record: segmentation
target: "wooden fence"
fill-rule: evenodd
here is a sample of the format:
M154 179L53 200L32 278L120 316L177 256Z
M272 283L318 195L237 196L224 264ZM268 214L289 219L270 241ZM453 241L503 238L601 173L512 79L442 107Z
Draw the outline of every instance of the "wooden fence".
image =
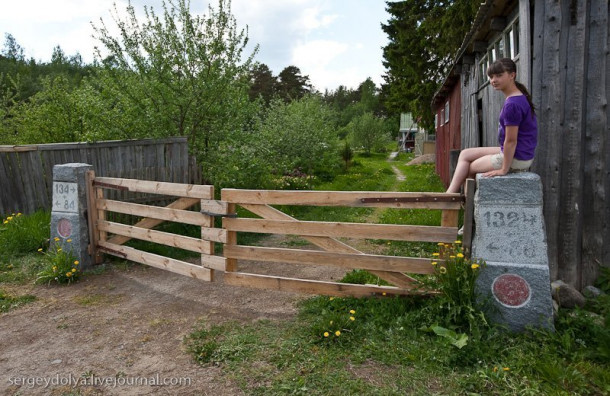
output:
M221 190L221 200L214 200L213 186L178 184L115 178L96 177L92 171L89 175L90 223L92 246L99 260L99 253L109 254L207 281L214 281L214 270L223 271L225 284L266 289L339 296L399 295L428 293L410 274L428 274L434 272L429 259L366 254L335 238L377 239L403 241L454 242L457 235L458 213L464 198L458 194L431 193L246 190L226 189ZM431 209L442 210L441 226L426 226L300 221L269 205L292 205ZM365 269L393 286L360 285L304 279L239 272L239 259L291 264L332 266L347 269ZM276 248L238 245L237 232L248 232L297 235L307 240L323 250ZM142 251L122 244L133 238L201 253L200 264L194 264ZM173 195L180 198L165 207L123 202L105 197L104 191L110 189L126 190L133 192ZM188 237L151 229L165 220L201 226L201 238ZM107 212L138 216L143 219L132 225L107 220ZM261 218L238 218L236 214L237 204ZM223 243L223 257L214 255L214 243ZM214 217L223 216L222 228L214 228ZM198 204L200 211L188 210ZM470 247L469 236L465 241L466 248Z
M189 157L186 138L176 138L134 140L124 141L106 141L94 143L69 143L11 146L0 146L0 216L15 212L31 213L39 209L50 210L52 188L53 166L57 164L72 163L84 163L91 164L100 176L155 180L182 183L199 183L201 177L193 160Z

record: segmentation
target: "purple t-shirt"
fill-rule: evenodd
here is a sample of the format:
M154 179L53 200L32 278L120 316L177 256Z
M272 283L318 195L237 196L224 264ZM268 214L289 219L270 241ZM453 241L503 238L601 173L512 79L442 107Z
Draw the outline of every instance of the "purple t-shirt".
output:
M513 96L507 98L501 111L499 119L499 123L498 138L501 149L503 152L505 137L505 130L506 126L519 126L518 130L517 143L514 158L521 160L529 160L534 158L537 141L537 120L535 114L532 114L531 108L525 95Z

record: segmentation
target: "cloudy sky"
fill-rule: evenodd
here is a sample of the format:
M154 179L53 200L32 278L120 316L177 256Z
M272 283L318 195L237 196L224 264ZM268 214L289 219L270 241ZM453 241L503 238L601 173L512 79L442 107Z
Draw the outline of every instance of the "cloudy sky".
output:
M300 68L318 90L335 89L340 85L355 88L369 76L380 86L384 69L382 63L382 48L387 42L387 38L379 25L388 21L384 0L232 0L232 11L240 28L248 27L250 42L259 44L260 48L255 60L267 64L276 76L285 66L294 65ZM101 17L108 27L113 26L110 10L115 2L120 13L125 10L128 0L3 0L0 15L0 33L4 45L4 35L9 32L25 50L26 59L32 57L39 61L49 61L54 47L59 44L68 56L79 52L86 63L93 61L93 48L96 42L92 37L93 31L91 23L98 25ZM138 11L146 4L161 11L161 0L131 0ZM191 0L192 13L203 13L207 11L208 0ZM211 4L216 7L218 1L212 0Z

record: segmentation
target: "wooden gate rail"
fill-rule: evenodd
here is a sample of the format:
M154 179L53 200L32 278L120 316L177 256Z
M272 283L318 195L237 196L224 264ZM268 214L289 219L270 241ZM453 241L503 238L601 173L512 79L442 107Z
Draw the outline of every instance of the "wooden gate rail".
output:
M95 250L173 272L212 282L214 270L225 270L226 258L214 255L214 242L225 243L227 238L227 231L214 228L214 218L206 214L185 210L197 204L201 205L202 211L220 213L227 211L227 205L214 199L214 191L213 186L171 183L102 177L96 177L92 170L87 177L88 193L90 205L89 215L92 226L91 245ZM142 251L122 245L132 238L138 239L196 252L201 254L201 266ZM165 207L158 207L117 201L104 198L103 189L118 189L133 192L175 196L180 198ZM172 221L201 226L201 238L194 238L150 229L166 221ZM127 225L106 220L107 211L145 217L134 225ZM106 238L108 233L114 234L111 239Z
M231 262L224 277L226 283L260 288L295 291L307 291L311 293L335 295L408 294L420 294L425 291L417 289L419 283L405 273L429 274L434 271L429 259L375 255L366 254L333 238L340 237L399 240L404 241L453 242L457 236L457 220L463 197L459 194L429 193L383 192L303 191L222 189L221 200L227 202L231 213L239 205L264 219L249 219L223 218L223 226L228 232L224 255ZM296 205L435 209L443 210L441 226L386 225L338 222L320 222L300 221L268 205ZM329 265L352 269L365 269L394 285L381 288L373 285L351 285L340 283L287 278L237 272L237 259L252 259L253 256L262 261L312 265ZM236 232L256 232L299 235L327 251L322 252L313 250L253 247L236 245Z

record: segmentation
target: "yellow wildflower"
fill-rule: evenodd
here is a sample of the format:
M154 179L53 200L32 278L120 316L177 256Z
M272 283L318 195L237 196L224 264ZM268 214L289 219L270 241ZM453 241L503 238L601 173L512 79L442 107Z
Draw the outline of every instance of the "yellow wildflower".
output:
M441 267L440 269L440 273L443 274L445 274L447 271L445 267Z
M72 241L72 239L67 239L67 241L65 242L71 243Z
M459 240L457 240L453 242L455 243L453 244L459 244L463 243Z
M434 266L438 264L436 261L434 261L430 264Z
M71 274L73 273L70 272L66 273L67 278L68 277L71 277L73 275Z
M70 271L72 272L73 272L73 273L77 271L76 268L74 268Z
M444 246L444 243L442 242L440 242L436 245L440 246Z
M494 366L493 371L493 372L497 372L498 371L498 367L496 366Z
M330 322L330 325L334 324L333 323L332 319Z
M329 337L329 332L324 332L323 336L324 334L324 337Z
M8 224L8 222L9 221L5 220L4 219L3 224Z
M440 254L436 252L431 254L433 255L431 256L439 256Z
M472 269L476 269L480 267L479 266L478 264L472 264L471 267Z
M13 216L10 216L6 218L8 219L6 220L11 221L13 218Z
M74 265L79 265L79 261L77 259L75 262L74 260Z
M44 249L40 248L39 247L38 252L42 252L42 250Z
M382 295L385 296L386 296L386 292L383 292Z
M355 317L351 316L350 315L350 320L353 321L355 321Z
M329 300L329 301L333 301L334 299L334 297L330 297Z
M449 257L450 259L454 259L457 257L454 255L450 255Z
M57 269L57 268L58 267L54 266L52 268L55 273Z
M511 369L508 367L504 367L503 369L504 371L508 371Z
M337 337L341 335L341 333L338 329L335 333L335 334Z
M355 310L351 310L349 311L351 314L355 314L357 312Z
M17 217L21 216L22 214L20 211L18 214L17 212Z
M57 251L57 252L61 252L62 250L62 248L58 248Z
M56 242L60 240L59 237L55 237L54 240Z
M461 253L457 253L456 257L457 256L458 258L462 258L465 256Z

